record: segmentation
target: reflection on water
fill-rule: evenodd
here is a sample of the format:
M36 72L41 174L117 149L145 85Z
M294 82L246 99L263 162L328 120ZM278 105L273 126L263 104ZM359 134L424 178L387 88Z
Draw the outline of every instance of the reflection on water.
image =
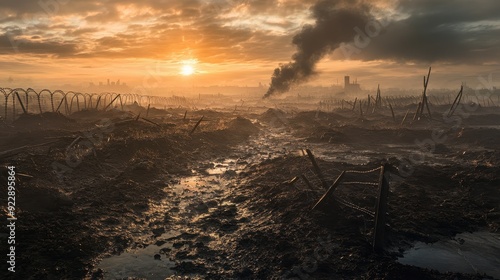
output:
M167 242L161 246L154 245L150 245L144 248L132 250L121 254L108 257L103 259L100 263L98 267L104 271L104 279L126 279L130 277L152 280L162 280L169 276L174 275L174 271L171 270L175 263L169 260L164 251L171 249L171 244ZM161 240L168 240L172 237L181 234L177 231L174 231L162 234L158 239Z
M485 232L476 232L474 233L463 233L458 235L452 240L445 240L430 244L419 242L411 249L405 252L403 257L398 260L401 264L411 265L445 272L476 273L485 274L500 279L500 234Z

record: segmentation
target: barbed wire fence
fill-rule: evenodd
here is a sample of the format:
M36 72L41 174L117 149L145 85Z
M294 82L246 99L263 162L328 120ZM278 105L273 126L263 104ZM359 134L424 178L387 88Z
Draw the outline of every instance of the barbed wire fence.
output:
M4 88L0 87L0 92L4 95L2 99L0 94L0 117L5 121L13 121L21 114L40 114L48 112L59 113L67 115L84 110L106 110L112 107L124 110L124 106L137 104L138 106L164 108L170 107L195 108L195 104L194 99L174 95L169 97L153 96L147 96L136 94L127 94L111 92L93 93L80 93L82 92L43 89L39 91L30 88L26 89L20 88Z
M389 191L389 184L386 165L382 165L376 168L368 170L342 170L334 168L326 170L321 170L310 150L306 149L303 153L304 156L308 156L313 166L298 176L291 179L288 183L302 190L307 190L306 195L315 201L311 208L312 210L327 209L329 207L338 206L338 209L348 208L361 213L373 221L374 225L372 237L372 244L374 251L379 252L383 251L385 242L385 232L387 209L387 199Z

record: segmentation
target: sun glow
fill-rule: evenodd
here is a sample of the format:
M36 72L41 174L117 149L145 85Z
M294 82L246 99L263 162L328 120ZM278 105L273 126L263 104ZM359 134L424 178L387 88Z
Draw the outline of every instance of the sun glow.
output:
M181 74L185 76L189 76L193 74L195 71L193 66L191 65L183 65L181 70Z
M196 59L190 59L186 60L180 61L181 68L180 70L180 74L184 76L190 76L196 73L197 72L195 66L198 62Z

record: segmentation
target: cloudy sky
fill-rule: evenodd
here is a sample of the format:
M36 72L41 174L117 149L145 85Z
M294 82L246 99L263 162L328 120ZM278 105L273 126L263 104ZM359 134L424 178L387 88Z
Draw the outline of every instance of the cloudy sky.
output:
M479 76L493 75L493 80L500 80L500 1L496 0L379 0L373 1L317 0L146 0L142 1L114 0L95 1L91 0L18 0L0 2L0 84L28 87L69 83L76 84L120 79L130 85L159 83L163 86L239 85L256 86L259 82L268 85L275 68L291 61L298 48L293 39L306 28L317 25L319 16L312 11L318 2L326 2L328 7L367 11L370 17L356 26L337 24L334 28L348 35L338 48L329 49L314 66L314 75L307 79L308 84L328 85L338 83L346 73L357 78L364 88L374 88L379 82L382 86L421 87L422 77L432 64L434 73L430 86L458 88L463 80L473 84Z

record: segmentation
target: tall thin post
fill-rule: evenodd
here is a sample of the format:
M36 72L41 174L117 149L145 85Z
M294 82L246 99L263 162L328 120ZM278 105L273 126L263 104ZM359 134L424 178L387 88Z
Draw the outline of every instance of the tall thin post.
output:
M389 184L387 179L385 175L385 166L382 166L380 173L379 184L379 193L375 215L375 228L373 242L373 248L375 252L382 252L384 248L385 238L385 229L386 219L387 205L387 201L389 190Z
M314 170L316 174L320 180L324 188L327 189L329 188L328 184L325 179L316 161L314 156L310 150L306 148L306 152L309 158L312 163Z

